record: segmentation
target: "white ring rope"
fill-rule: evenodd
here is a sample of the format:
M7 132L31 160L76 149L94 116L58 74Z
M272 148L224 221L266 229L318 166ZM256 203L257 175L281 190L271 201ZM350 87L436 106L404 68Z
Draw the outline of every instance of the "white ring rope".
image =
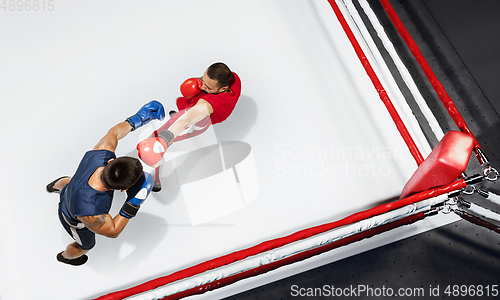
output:
M360 5L370 21L376 32L397 68L403 80L413 96L422 113L428 122L431 129L438 140L441 140L444 135L443 131L434 115L423 98L416 85L411 75L399 56L394 46L388 37L383 27L368 3L366 0L359 0Z
M491 202L497 205L500 205L500 196L495 194L491 192L490 192L487 198L485 199L487 199Z
M274 262L308 250L332 243L355 234L413 215L420 212L430 210L430 206L446 201L448 197L447 193L428 199L396 209L380 215L376 216L342 227L299 241L294 242L276 249L270 250L242 260L184 279L180 280L141 294L126 298L129 300L143 300L158 299L200 286L224 278Z
M473 213L480 216L485 217L489 219L494 220L498 222L500 222L500 215L486 208L480 206L473 203L472 202L470 208L468 208L466 209Z
M342 0L344 4L339 6L347 22L353 21L356 26L350 26L358 41L362 40L366 43L360 43L377 76L383 85L399 115L400 115L410 134L415 140L415 142L423 157L427 157L432 150L422 131L420 126L397 84L375 43L371 37L366 27L351 0ZM348 14L342 10L347 9ZM359 30L354 30L356 28ZM366 54L371 53L371 55Z

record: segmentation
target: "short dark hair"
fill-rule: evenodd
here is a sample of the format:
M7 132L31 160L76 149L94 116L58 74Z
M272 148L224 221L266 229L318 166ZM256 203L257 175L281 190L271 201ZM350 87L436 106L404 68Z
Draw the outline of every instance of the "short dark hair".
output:
M118 190L128 189L135 184L143 173L143 169L142 165L138 159L131 157L124 156L115 159L106 165L103 170L101 174L101 180L104 185L107 189Z
M228 66L222 62L218 62L211 65L207 70L207 74L209 78L217 81L219 85L219 88L224 87L229 85L232 79L232 73Z

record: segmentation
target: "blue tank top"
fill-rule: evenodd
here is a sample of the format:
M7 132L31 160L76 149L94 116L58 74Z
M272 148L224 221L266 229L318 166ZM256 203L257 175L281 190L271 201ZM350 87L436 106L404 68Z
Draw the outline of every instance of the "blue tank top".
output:
M93 188L88 184L88 180L99 167L106 166L109 160L116 157L114 153L108 150L93 150L86 152L79 165L76 172L69 183L63 189L60 194L61 209L67 220L70 224L74 225L81 222L75 217L80 216L89 216L100 215L108 213L111 207L113 196L113 190L104 192L98 191Z

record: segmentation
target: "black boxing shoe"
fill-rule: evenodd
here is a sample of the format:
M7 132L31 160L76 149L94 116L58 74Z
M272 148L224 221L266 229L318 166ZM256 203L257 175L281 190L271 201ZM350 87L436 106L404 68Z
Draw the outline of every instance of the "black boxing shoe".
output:
M56 258L57 258L58 261L63 263L75 266L79 266L85 264L88 260L88 256L86 255L85 254L77 258L73 259L67 259L62 256L63 251L62 253L58 253Z

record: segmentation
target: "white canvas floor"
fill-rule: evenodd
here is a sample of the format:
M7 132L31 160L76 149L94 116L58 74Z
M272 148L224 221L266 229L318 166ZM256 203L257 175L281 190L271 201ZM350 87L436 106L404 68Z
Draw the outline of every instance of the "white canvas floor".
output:
M312 226L333 221L396 197L417 166L406 147L352 49L326 0L298 1L201 1L99 1L52 1L54 11L2 11L0 21L0 96L2 123L1 175L0 264L0 300L41 299L87 299L143 282L207 260ZM71 267L57 262L55 256L73 240L63 231L57 216L58 196L45 193L45 185L58 176L72 175L85 151L90 150L109 128L133 114L150 99L161 100L167 111L174 108L180 82L187 78L202 75L207 66L221 60L242 78L242 96L232 116L199 139L174 145L169 151L162 171L163 191L151 196L118 239L98 237L96 246L89 254L89 262L81 267ZM391 242L456 220L440 216L308 260L195 298L215 299ZM117 155L136 155L135 145L161 123L156 122L120 140ZM126 196L117 191L111 213L117 213ZM221 168L220 153L217 144L222 145L225 171Z

